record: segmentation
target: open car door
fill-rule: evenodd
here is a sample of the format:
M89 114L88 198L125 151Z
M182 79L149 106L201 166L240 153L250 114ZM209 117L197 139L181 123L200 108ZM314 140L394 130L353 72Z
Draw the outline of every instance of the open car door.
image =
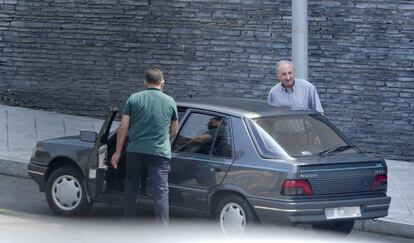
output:
M89 156L87 164L87 180L86 178L88 194L92 200L104 190L104 182L105 174L108 168L107 161L108 154L107 153L108 147L107 143L112 123L119 109L115 107L110 110L96 138L95 144L91 153Z

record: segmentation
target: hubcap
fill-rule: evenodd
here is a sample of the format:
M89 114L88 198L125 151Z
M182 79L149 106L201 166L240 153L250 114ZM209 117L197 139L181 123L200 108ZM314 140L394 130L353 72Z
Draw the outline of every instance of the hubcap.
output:
M246 223L246 217L244 212L241 206L235 203L227 203L223 208L220 215L220 223L221 229L224 233L229 234L240 234L244 232L245 231Z
M75 177L68 175L62 175L53 182L52 189L52 197L55 204L57 206L61 209L67 211L73 210L75 208L80 204L82 197L82 191L81 186L79 182Z

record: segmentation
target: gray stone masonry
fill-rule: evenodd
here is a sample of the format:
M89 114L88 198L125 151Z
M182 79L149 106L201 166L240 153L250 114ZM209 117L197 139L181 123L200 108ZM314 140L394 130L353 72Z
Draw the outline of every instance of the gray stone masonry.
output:
M32 0L0 0L0 103L88 116L102 117L109 106L121 106L131 93L142 89L143 74L149 66L159 67L165 72L167 81L166 92L176 98L192 96L226 96L265 99L269 90L275 83L274 65L277 60L291 58L291 0L137 0L133 1L107 0L74 1L68 0L36 1ZM358 145L366 151L393 159L414 160L414 2L409 0L355 0L335 0L325 1L309 0L309 79L318 89L327 117Z

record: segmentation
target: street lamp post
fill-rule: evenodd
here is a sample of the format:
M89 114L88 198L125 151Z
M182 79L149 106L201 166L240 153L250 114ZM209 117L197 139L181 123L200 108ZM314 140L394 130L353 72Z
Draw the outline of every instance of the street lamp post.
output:
M307 12L308 0L292 0L292 60L295 66L295 71L296 77L304 79L308 79L308 16Z

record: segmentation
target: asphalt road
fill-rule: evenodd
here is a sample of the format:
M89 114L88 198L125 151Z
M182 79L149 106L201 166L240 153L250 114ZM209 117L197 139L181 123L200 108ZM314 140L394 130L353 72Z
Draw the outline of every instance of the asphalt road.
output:
M153 224L152 213L142 211L138 217L132 221L123 221L121 207L102 204L96 204L89 215L84 217L74 218L57 217L50 210L45 198L45 194L40 192L35 182L30 179L9 176L0 174L0 231L2 235L2 242L47 242L138 242L207 242L233 241L242 242L303 242L374 242L378 243L387 242L414 242L414 240L358 231L355 230L347 237L316 232L306 227L295 228L291 227L259 226L242 237L223 237L214 221L206 219L198 219L193 216L187 217L173 217L168 230Z

